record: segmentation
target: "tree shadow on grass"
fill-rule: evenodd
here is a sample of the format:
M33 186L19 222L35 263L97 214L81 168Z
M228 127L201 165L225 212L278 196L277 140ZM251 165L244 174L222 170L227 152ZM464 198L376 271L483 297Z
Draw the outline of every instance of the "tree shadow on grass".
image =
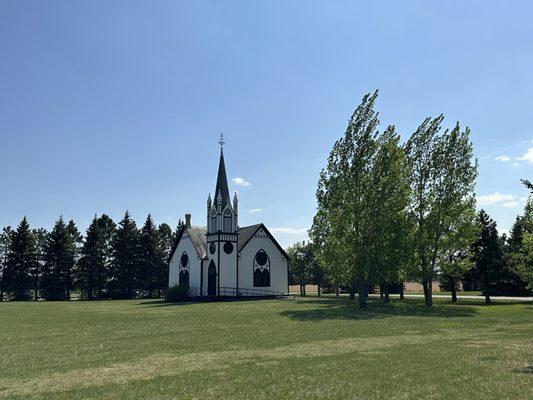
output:
M471 317L477 314L476 308L469 305L463 305L437 304L431 307L426 307L423 302L408 299L401 301L392 299L390 303L385 303L379 300L371 299L368 300L368 308L365 310L358 309L357 301L352 301L344 299L317 299L300 301L302 305L316 305L317 307L309 309L288 310L280 312L280 315L286 316L292 319L303 321L316 321L332 319L361 319L361 320L399 316L432 317L444 318L457 317Z

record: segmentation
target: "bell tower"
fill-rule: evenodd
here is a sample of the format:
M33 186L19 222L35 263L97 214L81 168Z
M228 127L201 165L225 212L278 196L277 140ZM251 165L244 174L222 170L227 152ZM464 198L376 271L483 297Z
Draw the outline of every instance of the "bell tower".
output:
M238 289L237 273L238 253L237 242L238 244L237 207L238 201L235 193L232 206L230 196L223 153L224 139L221 133L219 142L220 148L220 154L218 171L214 198L209 194L207 202L207 248L208 266L206 286L208 295L219 295L228 294L224 288Z

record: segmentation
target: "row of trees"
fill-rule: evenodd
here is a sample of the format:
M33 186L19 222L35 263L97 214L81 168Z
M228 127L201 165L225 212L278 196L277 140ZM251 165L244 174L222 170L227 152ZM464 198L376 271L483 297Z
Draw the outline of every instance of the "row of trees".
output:
M479 236L495 223L483 212L476 216L474 187L477 174L477 162L474 158L469 129L462 129L458 122L453 129L442 130L443 116L426 119L403 145L394 126L389 126L383 131L378 131L379 119L374 107L378 92L365 96L350 118L345 135L335 143L328 158L328 164L321 172L316 194L318 207L310 233L317 260L323 267L328 280L334 285L348 288L352 300L358 292L359 307L365 308L369 288L379 284L387 294L391 287L408 279L418 280L423 286L426 305L431 306L433 281L441 274L457 282L474 263L478 271L490 271L496 268L494 255L489 255L486 247L488 238ZM526 278L532 267L522 259L513 262L517 272L522 268L521 276ZM492 275L488 272L481 272L484 289L488 288Z
M87 230L85 236L81 235L73 221L65 222L62 217L56 222L50 233L43 229L31 229L25 217L14 231L9 227L4 228L0 237L0 301L5 299L24 300L42 298L48 300L69 300L73 291L79 291L82 299L125 298L161 296L167 287L168 277L167 259L177 234L165 223L156 226L149 214L142 228L138 229L130 215L127 211L122 220L117 224L107 215L95 216Z

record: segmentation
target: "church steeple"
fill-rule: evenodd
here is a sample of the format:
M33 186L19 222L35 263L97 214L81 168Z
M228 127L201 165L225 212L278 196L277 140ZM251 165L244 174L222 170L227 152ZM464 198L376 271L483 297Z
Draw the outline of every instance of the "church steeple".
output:
M222 204L221 209L224 209L227 204L230 204L230 195L228 185L226 172L223 151L223 147L224 143L223 136L222 133L220 138L219 143L221 147L220 152L220 156L218 172L215 192L214 197L216 203L220 197L222 200Z

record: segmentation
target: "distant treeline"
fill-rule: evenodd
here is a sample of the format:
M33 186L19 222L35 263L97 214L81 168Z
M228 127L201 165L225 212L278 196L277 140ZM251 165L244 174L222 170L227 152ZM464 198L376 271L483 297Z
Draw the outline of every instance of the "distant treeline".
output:
M149 214L142 228L138 229L130 215L127 211L122 220L117 224L107 215L95 216L87 230L85 236L81 234L73 221L65 222L61 216L49 233L44 228L32 229L24 217L16 229L4 227L0 236L0 300L69 300L74 292L79 293L79 298L87 300L109 298L129 299L139 297L161 297L168 286L168 265L167 260L178 231L184 225L180 222L174 232L168 224L155 225Z

